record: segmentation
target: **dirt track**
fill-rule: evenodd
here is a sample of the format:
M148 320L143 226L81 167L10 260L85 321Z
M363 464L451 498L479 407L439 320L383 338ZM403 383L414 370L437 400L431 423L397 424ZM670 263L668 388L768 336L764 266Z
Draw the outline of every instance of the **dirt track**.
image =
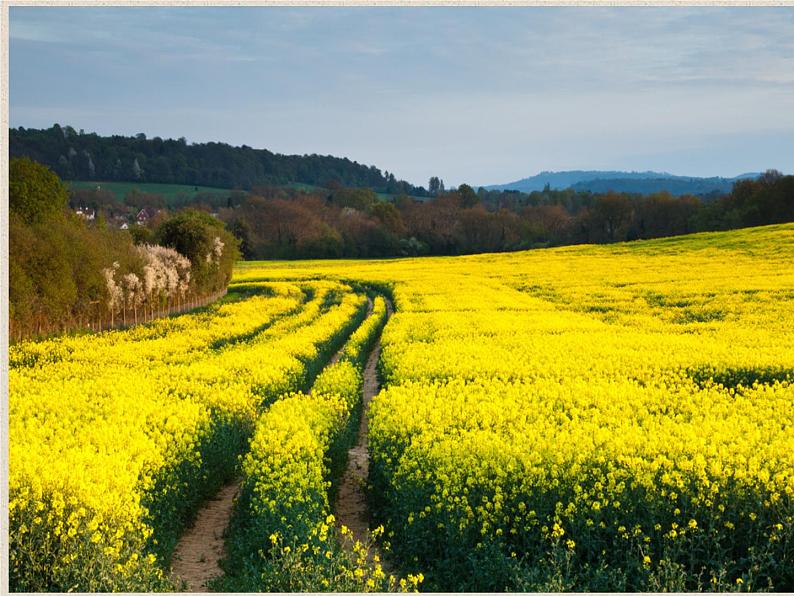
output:
M240 488L240 481L236 480L224 487L198 511L194 525L186 530L176 546L172 560L172 575L179 585L184 581L188 592L209 592L206 582L223 574L218 562L224 557L224 533L231 518L235 498ZM351 467L362 466L364 479L368 469L366 416L362 414L362 423L359 433L359 445L363 441L363 448L355 447L350 451L350 460L340 492L340 502L345 510L346 519L355 524L356 537L366 534L367 527L366 502L361 487L353 477L349 478ZM370 398L378 391L376 368L380 347L378 342L368 360L364 375L364 413ZM339 361L342 349L333 356L328 364ZM373 304L369 299L367 317L372 314ZM341 496L344 490L347 497L342 501Z
M179 541L174 552L172 564L173 576L178 582L185 581L187 585L187 590L193 592L208 592L207 581L222 574L218 562L224 555L224 533L231 517L234 499L240 487L239 480L225 486L198 512L195 524L186 531Z
M337 526L346 525L351 531L355 540L364 542L368 536L369 518L365 489L369 468L368 439L368 412L370 401L380 391L377 375L377 365L381 348L379 338L369 355L363 375L363 384L362 395L363 403L357 443L348 451L348 464L344 474L334 508ZM389 316L393 313L391 305L387 300L387 308Z

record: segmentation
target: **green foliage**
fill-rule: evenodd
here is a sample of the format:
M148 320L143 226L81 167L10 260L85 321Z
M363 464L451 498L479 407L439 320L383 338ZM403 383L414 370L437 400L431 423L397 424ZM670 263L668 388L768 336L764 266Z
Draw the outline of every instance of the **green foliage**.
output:
M77 294L77 287L72 272L72 263L68 257L70 253L64 222L53 222L40 228L27 226L16 217L12 217L10 223L10 259L13 264L10 274L10 301L12 305L12 318L17 319L45 314L53 320L61 320L69 316Z
M431 196L436 196L440 192L444 192L444 185L443 180L436 176L434 176L429 179L428 187L428 191Z
M142 265L141 257L134 251L130 236L125 232L100 226L90 226L76 217L60 211L52 213L45 219L27 220L16 211L11 211L9 221L9 294L10 334L12 339L37 334L43 334L61 331L93 321L104 315L107 289L101 270L118 261L121 275L130 271L140 272Z
M480 203L480 199L474 191L472 187L467 184L462 184L458 187L457 192L461 198L461 206L464 208L470 208L475 206Z
M350 208L365 212L370 211L378 199L376 195L371 189L365 188L340 188L332 193L331 198L331 202L341 208Z
M162 195L156 193L142 192L136 189L133 189L126 194L124 198L124 204L134 208L152 208L157 209L164 208L166 205L165 201Z
M74 183L73 204L104 209L111 218L125 206L107 198L109 188L131 206L186 205L215 210L239 242L244 258L362 258L430 255L449 255L510 251L580 243L609 243L794 221L794 177L771 170L756 179L738 180L727 195L678 195L663 191L644 194L610 191L598 193L576 188L527 192L475 190L466 183L447 193L442 180L434 175L429 182L430 191L396 180L393 174L347 160L323 156L284 156L245 147L236 148L218 143L188 145L184 140L147 139L143 136L105 138L57 126L47 130L11 130L10 155L34 155L65 177L80 180ZM219 188L251 189L249 196ZM88 160L95 165L95 174L88 176ZM207 277L199 266L196 274Z
M251 227L249 223L243 219L237 218L227 224L227 228L239 242L239 249L243 259L248 259L252 257Z
M371 209L372 215L376 217L389 233L399 236L405 233L406 229L401 213L394 203L386 202L376 202Z
M155 234L156 241L161 245L173 248L191 261L191 271L195 286L200 291L214 291L226 286L231 278L234 263L239 257L238 240L224 228L223 223L206 213L194 210L185 210L163 222L158 228Z
M26 158L16 158L9 161L9 210L19 216L24 221L28 223L39 223L47 219L61 215L66 205L67 199L67 192L60 180L50 169L43 165Z
M143 226L133 225L127 230L135 245L150 244L154 243L154 235L152 230Z
M133 274L141 281L144 277L145 259L133 244L150 244L156 240L150 230L137 225L127 232L106 225L101 215L92 224L65 210L66 191L57 176L43 166L24 158L10 160L9 261L9 332L12 339L84 328L91 324L112 322L114 311L109 302L109 287L102 270L114 267L116 284L126 275ZM194 294L210 293L222 289L229 282L234 261L239 257L236 238L224 229L224 223L204 213L190 211L176 217L174 222L165 221L161 227L165 238L179 250L190 250L193 279L189 291Z
M329 198L308 194L294 195L276 194L263 197L251 196L234 209L221 211L220 215L247 244L246 255L252 258L311 258L449 255L508 251L555 245L586 243L608 243L690 233L698 229L730 228L777 218L794 218L786 209L787 201L794 202L794 190L786 186L794 177L771 177L765 182L747 182L737 185L737 195L709 202L690 196L674 197L664 192L643 197L616 193L595 195L568 190L525 193L475 191L465 184L451 192L440 192L431 200L422 203L403 195L390 202L376 200L369 190L336 188Z

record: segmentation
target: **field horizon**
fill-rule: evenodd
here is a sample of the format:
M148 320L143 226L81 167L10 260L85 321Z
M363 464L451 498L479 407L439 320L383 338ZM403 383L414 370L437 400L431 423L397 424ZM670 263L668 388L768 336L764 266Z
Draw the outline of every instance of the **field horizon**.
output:
M335 259L243 260L237 262L236 270L257 266L281 266L290 268L309 263L319 264L325 263L348 264L370 262L376 263L391 262L476 259L483 257L517 255L559 253L575 255L588 250L593 250L608 253L632 247L662 248L670 248L680 244L684 248L726 248L743 246L749 249L749 244L753 239L768 240L765 236L769 233L779 232L781 240L788 241L790 232L794 232L794 223L785 223L746 227L734 230L694 232L686 234L679 234L658 238L621 241L608 244L584 243L572 245L534 248L507 252L486 252L474 254L443 256L396 257L387 257L375 259L358 258L354 259ZM702 245L695 246L696 241L701 241Z

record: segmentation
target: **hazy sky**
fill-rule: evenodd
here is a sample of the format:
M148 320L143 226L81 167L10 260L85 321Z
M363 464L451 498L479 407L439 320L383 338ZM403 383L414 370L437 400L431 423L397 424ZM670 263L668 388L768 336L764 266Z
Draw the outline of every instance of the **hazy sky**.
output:
M137 8L11 7L10 12L10 126L50 127L54 122L104 134L135 134L245 144L278 152L332 154L375 165L413 183L426 185L431 174L441 176L448 185L466 182L474 185L507 182L546 170L583 169L662 170L685 175L731 175L773 167L794 173L794 8L338 8L225 7L221 8Z

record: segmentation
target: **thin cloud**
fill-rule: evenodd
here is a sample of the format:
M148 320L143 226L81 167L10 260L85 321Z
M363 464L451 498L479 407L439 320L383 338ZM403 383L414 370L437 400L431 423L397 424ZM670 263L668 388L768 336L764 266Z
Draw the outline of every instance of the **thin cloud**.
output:
M419 184L436 174L448 181L497 182L522 177L542 169L676 169L686 165L690 173L733 175L735 165L774 158L770 148L789 156L782 168L794 171L794 9L789 8L425 7L320 7L149 7L11 7L10 12L10 85L12 126L49 126L55 121L105 133L138 131L201 140L217 140L294 153L331 153L374 164Z

